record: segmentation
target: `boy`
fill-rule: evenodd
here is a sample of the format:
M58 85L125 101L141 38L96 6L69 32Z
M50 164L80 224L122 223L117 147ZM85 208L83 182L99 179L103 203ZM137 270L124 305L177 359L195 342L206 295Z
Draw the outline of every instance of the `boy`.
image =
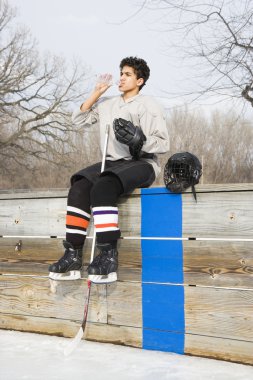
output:
M89 278L92 282L101 283L117 281L118 254L117 249L117 241L120 237L120 231L118 225L118 214L117 201L120 196L130 192L139 187L148 187L153 183L160 170L155 154L169 152L169 137L164 114L162 108L150 97L139 94L149 77L150 71L146 62L142 59L135 57L127 57L120 62L120 79L118 88L122 95L106 99L101 97L111 85L112 76L108 74L100 76L93 92L73 114L73 121L76 125L85 127L99 122L100 134L100 145L102 150L104 144L106 125L114 126L109 131L105 168L104 172L100 174L101 162L81 170L72 176L68 198L66 222L66 239L63 243L65 248L65 254L58 262L49 266L50 273L49 277L55 279L80 278L80 271L82 264L82 251L86 236L86 232L92 211L96 233L96 247L100 253L88 267Z

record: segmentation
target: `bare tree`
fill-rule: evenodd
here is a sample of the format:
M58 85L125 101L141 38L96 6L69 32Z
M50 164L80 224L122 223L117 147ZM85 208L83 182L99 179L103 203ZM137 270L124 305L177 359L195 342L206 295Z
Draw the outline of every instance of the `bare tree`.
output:
M172 154L187 151L196 154L203 164L203 175L202 180L206 183L226 183L253 182L252 160L253 156L253 124L233 114L228 115L225 113L215 112L208 118L198 111L192 112L186 109L174 110L168 115L167 121L170 134L171 146L170 152L159 157L162 171L154 186L163 186L163 170L168 159ZM80 169L99 160L100 158L98 141L99 137L99 128L82 129L76 133L69 133L69 145L76 147L72 151L68 150L67 154L62 154L60 172L47 162L42 160L34 162L31 169L24 167L18 167L14 162L10 164L9 175L0 175L1 188L65 188L69 186L71 175Z
M63 154L69 153L71 149L69 142L69 132L73 130L70 113L74 103L80 104L85 92L86 71L79 62L73 62L69 68L63 58L47 55L40 57L35 44L28 30L14 25L15 11L6 0L0 0L0 133L0 167L7 172L12 170L14 164L32 167L36 159L42 159L50 162L62 164Z
M15 162L9 162L8 167L4 168L0 171L0 179L1 189L8 189L13 188L17 189L56 188L65 188L70 186L70 179L73 174L84 167L99 161L101 158L100 146L97 142L99 139L99 128L92 128L84 129L73 132L66 132L68 135L68 148L65 153L59 154L60 150L59 147L55 146L56 154L57 158L61 158L60 163L56 168L56 165L44 160L33 159L33 156L30 156L29 163L29 167L24 165L21 166ZM54 154L50 157L54 160ZM73 146L73 150L69 148Z
M139 11L148 9L153 16L152 27L156 30L167 33L167 44L176 48L183 53L183 58L200 58L197 75L202 78L199 91L200 96L206 93L210 94L231 96L239 98L243 98L253 106L253 71L252 67L253 57L253 2L249 0L205 0L201 1L191 0L146 0L141 2Z
M160 162L163 169L170 155L175 153L187 151L196 155L203 164L203 179L204 183L228 183L253 182L252 159L253 161L253 124L234 114L227 115L226 113L215 112L208 118L204 117L200 112L191 112L186 108L183 110L173 110L168 118L168 124L170 132L171 144L171 150L169 154L160 157ZM160 186L163 182L163 172L157 182Z

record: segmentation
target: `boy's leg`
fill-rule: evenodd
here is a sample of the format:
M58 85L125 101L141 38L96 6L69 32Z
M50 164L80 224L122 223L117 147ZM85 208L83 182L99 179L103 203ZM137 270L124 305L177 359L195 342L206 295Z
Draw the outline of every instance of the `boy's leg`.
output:
M67 203L66 228L66 240L74 246L72 247L78 248L83 247L86 238L88 225L89 225L91 211L90 194L93 184L84 177L73 184L69 191Z
M92 183L85 178L82 179L74 183L70 189L68 196L66 223L66 239L63 243L65 250L64 254L59 261L49 266L49 277L53 279L63 280L68 279L75 279L80 278L80 270L82 266L82 251L85 240L90 217L90 191L92 187Z
M93 187L91 191L91 200L94 223L96 231L96 244L99 254L88 267L88 274L91 281L100 283L117 281L118 254L117 249L117 241L120 237L120 230L118 226L118 211L117 202L118 198L123 192L123 188L121 182L117 176L113 174L109 174L100 178Z

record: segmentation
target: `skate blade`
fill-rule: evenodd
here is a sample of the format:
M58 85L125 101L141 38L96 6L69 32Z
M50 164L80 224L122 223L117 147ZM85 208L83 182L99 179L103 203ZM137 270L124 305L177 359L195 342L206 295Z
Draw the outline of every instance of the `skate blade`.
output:
M68 271L70 272L62 273L49 272L49 278L57 281L68 280L74 280L81 279L81 272L79 271Z
M117 281L117 273L115 272L113 272L108 275L89 275L88 278L92 283L98 284L102 284L111 283Z

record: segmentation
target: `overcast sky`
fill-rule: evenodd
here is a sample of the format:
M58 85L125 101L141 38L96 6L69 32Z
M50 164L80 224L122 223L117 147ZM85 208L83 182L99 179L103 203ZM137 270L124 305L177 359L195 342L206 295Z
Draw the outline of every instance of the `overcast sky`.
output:
M147 94L162 97L169 92L165 103L172 107L183 104L190 98L179 95L193 90L196 75L189 65L179 59L177 51L171 48L165 52L167 34L155 32L156 25L151 24L153 18L151 13L145 10L132 17L139 9L138 4L143 3L139 0L13 0L9 0L10 4L16 6L18 10L17 22L26 25L38 42L38 46L41 52L47 51L64 56L70 60L72 56L81 58L94 75L106 72L112 73L116 82L119 76L119 63L123 57L133 55L143 58L148 62L151 70L151 77L142 91ZM113 86L109 91L108 95L118 94L117 86ZM202 98L194 107L203 102Z
M48 50L54 53L69 57L81 57L84 63L91 67L93 73L111 72L117 80L119 73L119 63L124 56L135 55L145 59L151 68L151 77L145 92L152 92L156 88L168 88L172 86L173 76L169 71L169 59L161 54L162 44L157 37L157 33L148 31L148 15L144 11L141 15L132 18L127 22L120 23L135 13L138 8L136 0L64 0L8 0L19 9L17 21L27 25L37 40L42 51Z

